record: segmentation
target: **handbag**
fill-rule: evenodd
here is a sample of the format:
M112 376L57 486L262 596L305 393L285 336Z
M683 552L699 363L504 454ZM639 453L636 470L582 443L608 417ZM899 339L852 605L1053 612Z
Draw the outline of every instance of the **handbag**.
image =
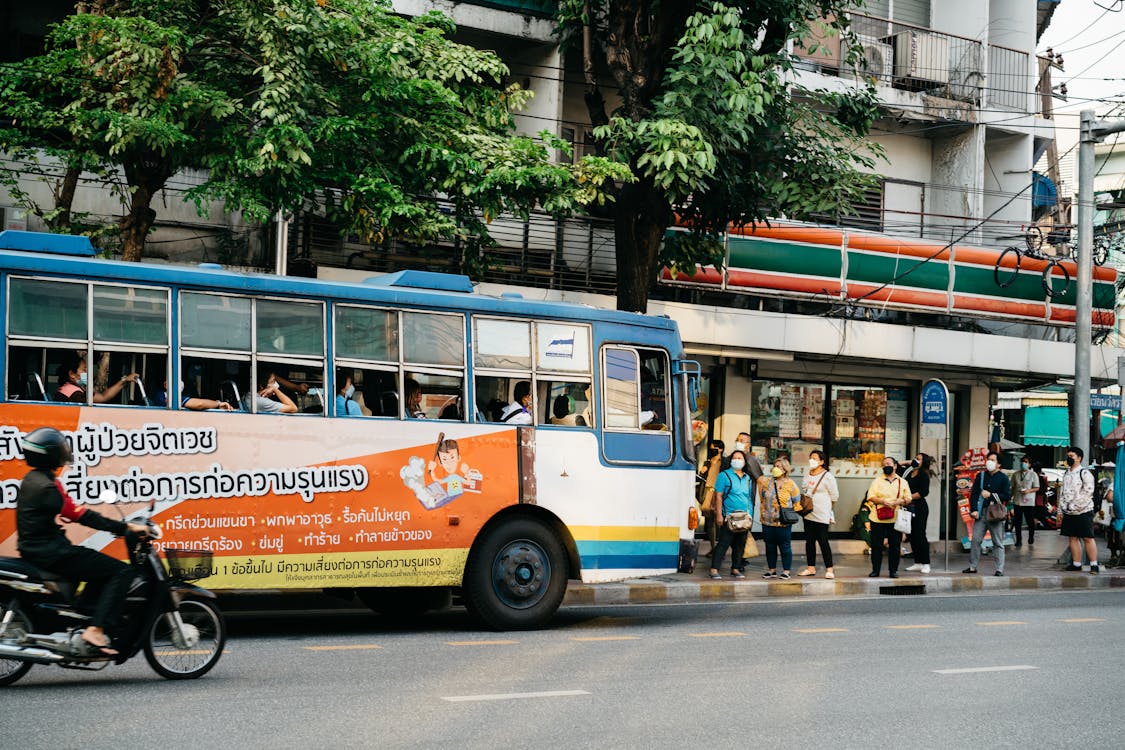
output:
M740 532L747 531L753 526L753 520L748 512L740 511L735 511L726 516L725 523L732 532Z
M895 517L896 508L886 506L881 504L876 507L876 518L881 521L888 521Z
M802 516L806 516L814 510L814 496L828 471L826 469L820 476L812 490L808 495L802 493L798 506L795 510Z
M1007 505L999 501L994 501L985 507L985 520L989 522L996 522L1005 520L1008 515Z
M902 508L899 512L894 524L896 530L905 534L910 534L912 530L913 513Z
M786 526L791 526L797 523L802 517L791 507L782 507L779 511L778 522Z

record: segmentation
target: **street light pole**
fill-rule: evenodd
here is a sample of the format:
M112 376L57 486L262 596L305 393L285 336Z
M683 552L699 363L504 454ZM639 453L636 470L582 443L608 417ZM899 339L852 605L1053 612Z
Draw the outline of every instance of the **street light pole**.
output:
M1072 444L1082 449L1087 461L1092 459L1089 442L1090 430L1090 395L1091 381L1090 372L1092 329L1093 262L1092 258L1094 202L1094 145L1113 133L1125 131L1125 120L1112 123L1097 121L1093 110L1082 110L1081 116L1078 168L1079 173L1078 208L1078 239L1074 385L1071 422L1075 433L1072 437Z

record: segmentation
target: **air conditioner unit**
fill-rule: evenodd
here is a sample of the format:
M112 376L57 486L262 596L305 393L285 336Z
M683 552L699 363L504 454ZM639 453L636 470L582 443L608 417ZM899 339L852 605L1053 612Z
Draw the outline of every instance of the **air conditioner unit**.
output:
M879 84L890 85L893 72L893 48L888 44L872 38L859 36L858 41L862 44L863 52L862 58L853 64L844 64L841 68L841 76L863 81L873 79Z
M910 80L942 84L949 83L949 38L918 31L903 31L888 38L894 46L894 79L899 80Z

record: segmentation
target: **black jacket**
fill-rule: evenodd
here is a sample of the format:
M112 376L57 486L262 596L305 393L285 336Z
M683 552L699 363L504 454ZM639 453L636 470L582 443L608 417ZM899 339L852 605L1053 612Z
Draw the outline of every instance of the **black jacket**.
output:
M23 557L35 564L48 565L72 546L63 529L56 521L56 516L92 528L122 535L128 526L122 521L107 518L83 506L76 506L71 498L61 489L52 472L40 469L33 469L24 477L17 494L17 522L18 550Z

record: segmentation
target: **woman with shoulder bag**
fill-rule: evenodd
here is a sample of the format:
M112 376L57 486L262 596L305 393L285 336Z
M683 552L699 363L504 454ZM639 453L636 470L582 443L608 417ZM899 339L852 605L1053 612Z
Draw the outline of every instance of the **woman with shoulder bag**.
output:
M782 516L795 515L793 508L800 496L800 491L796 484L789 476L791 468L788 459L781 457L774 462L770 476L763 476L758 481L758 492L760 500L762 531L766 546L767 570L762 576L767 579L772 578L789 579L792 562L791 537L791 524ZM781 554L783 572L778 576L776 566L779 549ZM783 509L789 512L783 514Z
M929 544L926 534L929 511L927 497L930 487L931 478L935 473L933 469L934 457L920 451L911 463L912 469L905 476L911 495L907 509L914 514L911 524L910 540L915 562L906 570L926 574L931 572L930 563Z
M718 569L729 547L731 551L731 575L736 578L744 578L744 552L753 517L750 490L751 486L749 474L745 473L746 455L742 450L734 450L730 457L730 468L721 471L715 482L713 504L717 529L717 539L711 555L710 579L722 579Z
M826 568L826 578L834 579L833 559L828 537L829 527L834 520L834 508L839 496L838 486L834 475L827 469L825 452L816 449L810 452L809 470L805 477L801 503L804 509L807 503L811 503L811 510L804 516L805 544L807 567L797 575L802 576L814 576L816 572L816 549L819 544Z
M898 509L910 501L910 492L908 484L895 473L896 461L890 456L884 458L881 476L877 476L871 483L867 495L874 509L869 518L870 526L872 571L868 577L879 577L881 573L882 558L884 542L889 543L888 558L889 578L897 578L902 538L902 533L894 528Z

